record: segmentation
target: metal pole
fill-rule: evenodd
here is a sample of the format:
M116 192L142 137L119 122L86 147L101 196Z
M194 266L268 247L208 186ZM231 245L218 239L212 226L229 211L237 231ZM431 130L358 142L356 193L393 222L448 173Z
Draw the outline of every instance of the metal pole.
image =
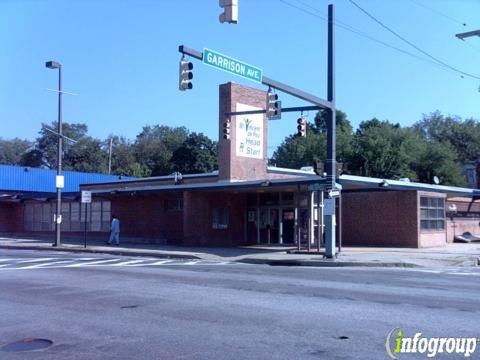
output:
M342 223L343 219L342 210L342 197L340 193L339 200L339 218L338 223L339 231L338 238L339 236L338 247L338 253L341 253L342 247Z
M312 212L313 204L312 198L313 196L313 192L308 192L308 215L309 213L308 220L308 225L307 238L308 244L307 249L309 253L311 250L311 243L313 235L312 229L313 221L313 210Z
M111 174L111 170L112 156L112 148L113 138L110 138L109 153L109 159L108 170L108 174Z
M84 248L88 247L87 246L87 209L88 203L85 203L85 218L84 235Z
M295 235L297 239L297 248L299 252L301 249L301 238L300 234L299 217L300 211L299 207L300 201L300 192L298 188L297 191L295 195L296 199L295 198L296 203L295 210Z
M256 226L257 224L257 244L260 244L260 195L257 191L257 210L256 208L257 221Z
M328 8L328 87L327 92L328 100L332 105L332 107L326 110L328 115L327 122L327 158L325 164L327 176L326 177L327 190L335 188L336 184L336 141L335 100L335 60L334 47L335 43L334 32L334 5L329 3ZM326 227L325 255L327 258L331 258L335 257L336 248L335 243L335 214L331 215L330 214L325 217Z
M321 242L323 239L323 191L319 190L318 192L317 190L317 251L320 252L320 248Z
M63 141L62 134L62 79L61 74L62 66L58 67L59 72L58 85L58 119L57 130L58 134L57 149L57 178L61 175L62 169L62 145ZM56 210L55 227L56 237L55 242L53 246L61 246L61 222L62 218L61 211L61 189L56 183L57 201Z

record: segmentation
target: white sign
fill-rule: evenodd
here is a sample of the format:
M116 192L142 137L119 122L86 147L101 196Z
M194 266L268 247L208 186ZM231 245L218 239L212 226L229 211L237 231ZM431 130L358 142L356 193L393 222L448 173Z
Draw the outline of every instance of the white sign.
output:
M91 191L81 191L81 203L91 203L92 201L92 196Z
M57 175L56 178L56 188L64 188L64 176L62 175Z
M264 155L263 148L264 144L263 139L264 118L263 114L252 114L248 115L236 115L236 155L250 158L263 159ZM236 105L236 111L239 112L243 111L262 110L260 108L238 103Z
M328 196L329 198L338 197L340 196L340 190L336 189L333 189L328 191Z

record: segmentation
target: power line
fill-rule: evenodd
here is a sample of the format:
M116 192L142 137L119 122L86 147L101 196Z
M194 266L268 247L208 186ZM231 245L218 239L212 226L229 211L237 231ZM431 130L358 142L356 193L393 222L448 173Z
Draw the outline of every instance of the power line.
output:
M336 20L334 24L338 27L362 37L404 54L412 57L416 59L427 63L435 66L440 69L448 72L457 74L457 72L450 69L436 62L417 55L375 38L343 22ZM278 0L287 5L310 15L321 19L325 21L329 21L326 17L316 14L308 10L295 5L285 0ZM304 2L299 0L294 0L304 5L321 14L320 10Z
M353 0L347 0L351 3L366 15L382 27L391 33L398 38L426 56L430 58L448 68L452 70L465 76L471 77L480 80L480 77L471 74L458 69L452 66L433 56L427 52L417 46L390 28L367 11L364 9Z
M435 9L425 5L415 0L409 0L414 3L418 6L422 7L431 11L438 14L439 15L454 22L462 25L463 26L467 26L467 24L448 15Z

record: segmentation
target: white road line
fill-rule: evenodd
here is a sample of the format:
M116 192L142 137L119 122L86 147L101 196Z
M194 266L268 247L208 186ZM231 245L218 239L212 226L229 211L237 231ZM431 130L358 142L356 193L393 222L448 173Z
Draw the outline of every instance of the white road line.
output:
M48 267L52 265L68 263L72 262L72 260L61 260L63 261L58 261L45 263L32 265L26 266L17 267L17 269L33 269L37 268Z
M179 263L179 265L194 265L200 262L198 261L200 260L192 260L194 261L190 261L183 263Z
M91 262L87 262L79 263L74 264L65 266L66 267L77 267L88 266L101 265L105 264L109 262L117 261L120 259L103 259L105 260L100 260Z
M55 260L59 260L62 258L42 258L38 259L35 259L19 261L18 264L29 263L37 262L48 261Z
M123 261L119 263L113 264L108 265L110 266L130 266L134 264L137 264L141 262L142 262L146 261L142 259L143 260L135 260ZM142 263L141 265L143 265Z
M476 276L480 276L480 273L472 272L473 273L463 272L451 272L447 274L456 275L467 275Z
M145 266L152 266L163 265L169 263L170 263L174 260L159 260L161 261L157 261L153 263L148 264Z
M24 260L21 258L6 258L4 259L0 259L0 262L4 262L15 261Z

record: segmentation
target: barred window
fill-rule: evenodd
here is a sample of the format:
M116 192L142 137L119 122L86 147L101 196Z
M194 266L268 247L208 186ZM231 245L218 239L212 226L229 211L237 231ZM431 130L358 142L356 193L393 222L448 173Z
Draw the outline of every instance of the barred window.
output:
M427 197L420 197L420 214L421 230L426 231L445 230L445 201L443 198Z
M213 229L227 229L229 224L229 209L227 208L214 208L213 211Z
M85 227L85 207L87 207L87 230L92 231L108 231L110 227L111 209L110 201L94 201L90 204L81 204L77 202L70 202L64 201L62 204L62 219L61 230L66 232L75 231L83 231ZM40 203L26 202L24 206L24 231L52 231L55 229L54 216L56 209L56 203L50 202Z

